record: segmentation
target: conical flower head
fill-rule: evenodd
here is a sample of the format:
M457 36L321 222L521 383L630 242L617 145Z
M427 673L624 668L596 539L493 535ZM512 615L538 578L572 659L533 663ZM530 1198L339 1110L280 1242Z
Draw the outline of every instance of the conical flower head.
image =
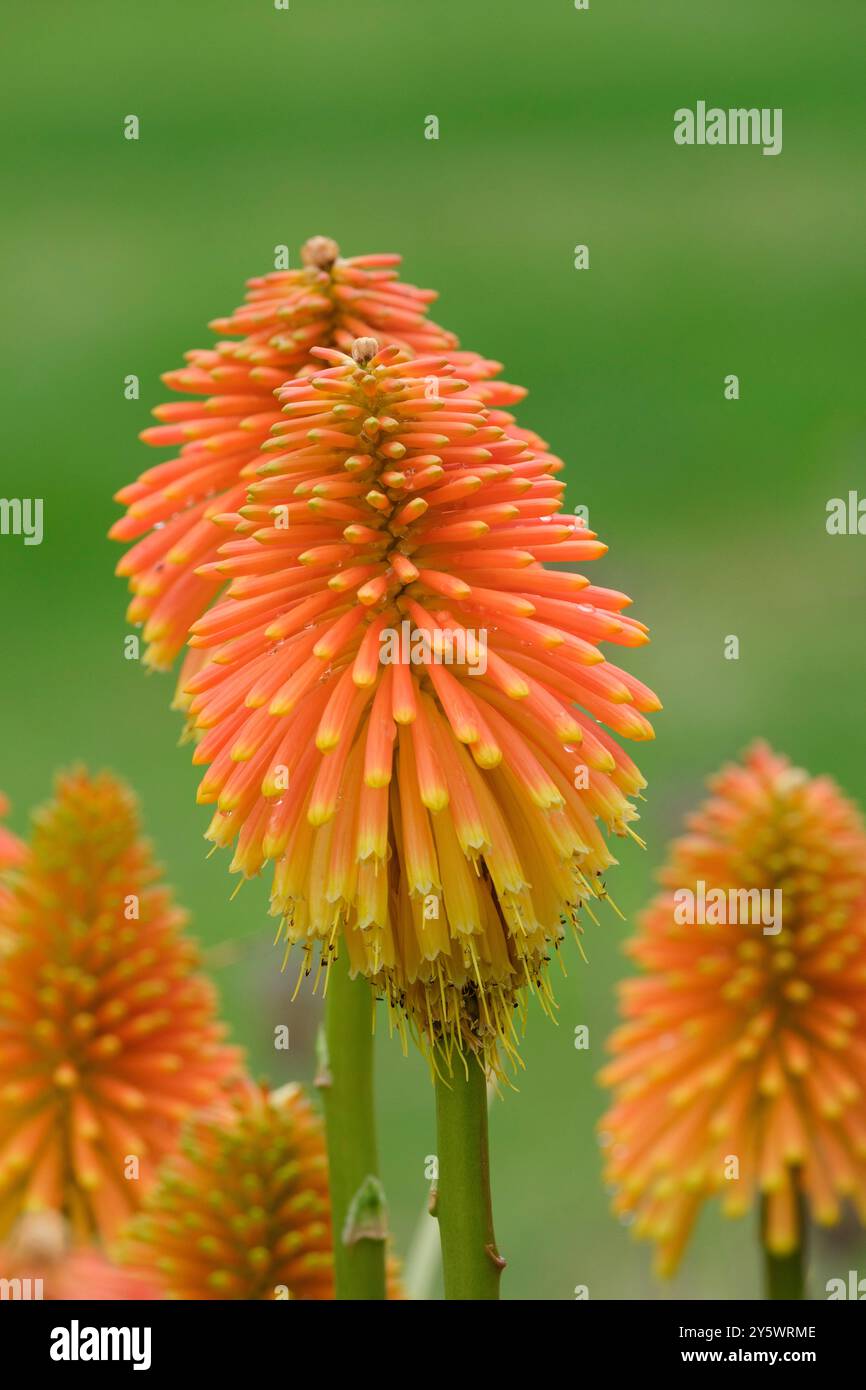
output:
M185 917L162 885L148 845L140 837L135 803L127 789L112 777L76 771L59 778L54 801L37 814L28 858L0 919L12 946L0 959L0 1236L22 1211L52 1207L65 1215L77 1236L110 1236L135 1208L160 1159L175 1141L180 1121L191 1106L210 1102L236 1063L234 1050L223 1046L210 983L197 972L197 949L181 932Z
M500 365L456 350L456 337L425 318L434 294L398 280L399 255L375 255L343 259L331 238L314 237L304 245L300 269L275 272L249 281L246 302L231 316L214 320L211 327L224 337L211 349L188 352L186 366L163 376L169 388L201 399L164 404L153 411L160 423L141 435L149 445L179 447L179 455L148 470L116 495L128 512L110 531L114 539L137 542L116 567L119 574L128 577L134 596L127 616L144 627L148 665L169 668L186 640L190 624L203 612L221 586L219 577L196 569L214 556L223 538L211 518L240 506L245 498L245 479L271 426L281 418L272 393L289 378L312 370L311 349L318 345L348 347L357 335L378 334L383 340L419 353L448 350L474 378L495 375ZM499 401L520 399L521 391L496 382L483 388Z
M191 1118L184 1132L180 1151L164 1164L157 1187L147 1196L143 1212L131 1225L124 1248L131 1262L161 1285L166 1296L177 1299L310 1300L334 1299L334 1284L326 1154L322 1125L299 1087L291 1085L271 1094L249 1083L230 1099Z
M615 1210L634 1221L635 1232L656 1242L660 1272L673 1272L704 1199L720 1193L726 1215L741 1215L765 1198L765 1237L774 1254L789 1254L801 1241L799 1211L805 1202L817 1223L833 1224L848 1197L866 1224L866 834L858 812L828 778L812 779L760 743L711 781L712 796L690 820L689 832L673 845L661 892L644 916L630 952L646 972L621 990L625 1023L610 1041L616 1057L602 1075L616 1095L602 1127Z
M236 532L211 568L230 582L226 595L194 626L191 644L203 662L187 685L191 722L202 735L194 760L209 764L198 797L218 807L208 835L222 846L239 836L233 868L254 875L268 858L276 861L272 902L289 943L300 943L307 965L314 950L348 950L352 967L369 978L425 1044L443 1041L494 1060L498 1043L514 1043L512 1012L527 986L548 998L544 966L587 898L605 895L600 874L614 861L599 825L623 836L636 813L630 800L645 782L600 721L627 738L653 736L644 712L660 707L646 686L604 660L599 643L638 646L647 640L644 626L621 613L629 598L545 563L591 561L607 549L579 520L560 512L559 461L501 411L491 410L446 358L414 356L365 338L349 354L316 348L321 371L287 383L278 394L284 417L272 430L240 513L222 520Z

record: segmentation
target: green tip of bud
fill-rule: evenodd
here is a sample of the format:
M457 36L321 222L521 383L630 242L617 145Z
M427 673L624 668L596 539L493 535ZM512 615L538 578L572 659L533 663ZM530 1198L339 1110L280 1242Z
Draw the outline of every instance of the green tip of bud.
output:
M373 1175L367 1175L354 1195L348 1209L342 1235L343 1245L351 1246L361 1240L386 1240L388 1235L387 1218L387 1208L383 1185L379 1179Z

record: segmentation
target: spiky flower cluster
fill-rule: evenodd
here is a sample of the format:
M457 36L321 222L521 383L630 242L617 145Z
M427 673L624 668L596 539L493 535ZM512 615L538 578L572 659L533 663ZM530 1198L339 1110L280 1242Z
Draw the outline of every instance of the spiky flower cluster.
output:
M423 1045L475 1052L491 1065L516 1046L515 1014L530 989L550 1008L546 963L589 899L607 896L600 876L613 861L602 830L628 835L644 779L603 726L629 739L653 736L646 714L660 707L648 687L604 660L600 645L641 646L648 630L623 612L629 598L554 565L592 561L607 550L583 523L561 511L560 460L502 409L524 392L487 379L498 365L456 350L454 339L422 318L429 295L393 282L390 257L343 263L319 240L304 270L254 283L248 307L217 328L246 335L173 377L170 384L205 393L218 381L233 392L234 428L220 405L213 428L198 406L171 406L172 423L150 442L188 442L179 456L121 494L131 508L117 535L160 524L123 562L139 594L132 607L162 659L170 659L191 623L190 649L181 683L199 764L209 764L198 797L218 806L208 834L219 846L238 841L232 868L250 876L275 861L272 904L287 943L301 945L303 970L343 949ZM255 411L250 383L277 402Z
M236 1068L235 1051L223 1045L210 984L197 970L197 947L180 932L185 918L162 885L148 845L140 837L135 802L125 787L108 774L92 776L79 769L58 779L55 800L36 815L32 843L9 900L0 909L0 926L11 944L0 960L0 1236L26 1210L54 1209L66 1217L76 1238L110 1237L137 1206L159 1160L174 1144L180 1122L190 1107L212 1101L225 1077Z
M179 1152L166 1161L155 1189L147 1196L143 1211L131 1226L125 1243L128 1259L174 1299L323 1300L334 1298L334 1287L326 1153L321 1124L299 1087L292 1085L270 1095L249 1083L221 1104L192 1118L183 1133Z
M456 337L425 318L434 294L398 280L399 255L377 255L343 258L331 238L314 237L303 246L301 269L275 272L249 281L246 302L232 315L214 320L210 327L224 337L213 348L188 352L187 365L162 377L170 389L204 398L161 405L153 412L161 423L141 435L149 445L180 447L178 456L150 469L116 495L128 510L110 531L115 540L138 541L119 563L116 571L129 579L134 596L127 616L144 627L147 663L162 670L171 666L186 641L189 627L213 599L221 584L218 574L198 572L198 567L214 557L222 539L211 518L243 504L247 479L272 425L281 419L272 394L290 378L316 369L309 352L316 346L349 347L356 336L378 334L382 340L421 353L448 349L473 379L494 376L500 364L456 350ZM501 403L517 400L524 394L520 389L495 382L482 387L486 396Z
M662 877L664 889L645 914L630 951L646 973L622 987L622 1010L627 1021L611 1038L616 1057L602 1075L616 1097L602 1123L608 1180L615 1186L614 1210L634 1217L635 1233L656 1242L660 1272L673 1273L704 1199L722 1193L726 1215L742 1216L761 1194L765 1202L765 1237L773 1254L786 1255L800 1244L802 1204L821 1225L835 1223L847 1198L866 1225L866 832L857 811L828 778L812 779L760 743L711 781L712 796L689 822L689 832L675 843ZM685 921L688 892L707 901L703 924Z
M191 645L207 658L187 683L191 721L202 736L193 758L209 765L198 798L218 804L208 835L223 846L239 836L233 867L250 876L275 859L273 901L288 942L302 945L307 968L316 944L329 956L343 940L355 969L368 976L420 1037L487 1053L514 1043L513 1007L524 984L547 998L544 964L587 898L604 894L599 875L613 861L596 821L624 835L635 813L629 799L645 782L598 721L631 738L652 736L644 712L659 706L647 687L603 660L599 641L629 646L645 643L646 629L621 613L627 598L544 563L592 560L607 549L575 517L557 514L562 488L555 476L561 465L535 440L483 404L446 358L418 357L363 339L350 355L316 348L323 369L278 391L285 418L272 430L241 513L221 519L236 531L212 568L230 582L226 596L194 625Z

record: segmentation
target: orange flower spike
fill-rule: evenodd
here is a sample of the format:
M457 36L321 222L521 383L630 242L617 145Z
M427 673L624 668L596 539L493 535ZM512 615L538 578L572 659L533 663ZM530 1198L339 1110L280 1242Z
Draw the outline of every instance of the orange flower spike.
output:
M602 1074L615 1099L602 1124L608 1180L615 1186L614 1210L634 1219L636 1233L655 1242L660 1273L673 1273L704 1200L721 1194L726 1215L742 1216L760 1195L765 1205L765 1241L772 1256L785 1257L802 1245L801 1203L820 1225L838 1222L844 1200L850 1199L866 1225L866 1039L866 830L857 811L828 778L812 779L762 744L754 745L739 764L728 766L710 782L712 796L689 821L689 832L675 843L661 878L665 888L645 913L630 952L646 972L622 987L623 1024L610 1041L615 1057ZM737 1181L728 1181L731 1157L738 1159Z
M232 1097L189 1120L178 1152L166 1162L140 1216L128 1227L124 1256L169 1298L185 1300L331 1300L335 1297L327 1161L322 1125L299 1086L290 1085L270 1094L246 1081ZM389 1272L389 1298L402 1297L395 1262Z
M233 1097L192 1118L184 1129L179 1152L168 1159L144 1204L144 1210L127 1231L124 1256L163 1288L165 1296L177 1299L276 1299L325 1300L334 1298L326 1155L321 1125L298 1086L288 1086L271 1095L246 1081Z
M0 909L0 924L11 946L0 961L0 1236L22 1212L54 1207L66 1216L76 1237L111 1236L134 1209L161 1156L173 1146L181 1118L190 1107L210 1101L237 1064L234 1050L223 1045L210 984L196 972L196 948L181 933L184 917L161 885L149 848L139 836L137 813L130 793L112 777L76 771L59 778L55 800L36 815L33 841L8 901ZM139 1163L138 1176L126 1170L132 1159Z
M213 330L228 337L213 349L187 353L188 367L164 375L167 386L205 399L167 403L154 409L160 424L144 431L141 438L152 447L179 447L180 455L147 471L116 495L128 512L111 529L113 539L136 542L119 563L116 572L128 578L133 595L128 617L144 627L147 664L168 669L182 648L189 628L221 589L224 577L214 562L223 538L215 520L235 513L247 501L245 481L257 463L260 446L281 453L303 435L307 446L297 479L315 480L317 471L350 436L361 411L357 402L342 400L340 382L332 383L333 400L325 411L315 402L285 403L288 418L280 414L273 395L289 378L307 374L316 367L309 354L318 343L349 348L356 337L372 333L415 354L447 350L477 384L476 391L492 403L507 404L522 398L522 389L489 380L501 366L471 353L456 353L456 338L425 317L435 294L398 281L399 256L341 257L334 241L315 236L302 247L302 268L274 273L248 281L247 301L235 314L212 321ZM435 437L448 441L461 424L453 421ZM399 412L388 426L400 429ZM388 447L400 453L399 440Z
M332 348L313 348L317 371L288 381L276 395L297 428L277 433L279 458L264 450L249 475L251 496L266 488L267 509L245 508L251 527L222 548L229 581L224 597L195 626L194 642L203 662L187 686L191 728L206 732L195 761L212 761L199 794L233 815L216 817L207 834L220 845L244 831L234 869L276 860L272 905L289 944L301 943L305 969L317 943L327 960L340 942L426 1049L444 1038L498 1066L498 1049L513 1050L513 1011L528 987L550 1008L545 964L563 936L563 919L577 931L586 898L605 895L599 876L612 861L595 820L617 835L629 834L641 774L602 740L597 718L632 737L653 732L641 711L660 707L650 691L605 662L599 643L623 641L622 596L601 589L597 607L584 577L545 569L538 557L591 559L605 551L592 532L558 511L559 493L548 490L557 461L480 397L478 387L441 356L419 357L364 337L347 354ZM502 494L517 482L523 509ZM292 574L310 574L309 584L297 589ZM247 574L257 576L254 596L244 585ZM229 732L223 741L212 737L222 722ZM576 775L585 762L589 784ZM339 429L328 423L341 408Z

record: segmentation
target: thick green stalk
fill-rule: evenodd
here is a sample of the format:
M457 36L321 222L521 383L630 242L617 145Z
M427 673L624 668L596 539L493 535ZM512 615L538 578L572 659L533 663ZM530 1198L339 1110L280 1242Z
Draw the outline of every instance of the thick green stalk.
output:
M468 1062L468 1077L458 1057L451 1073L441 1052L436 1057L438 1072L435 1084L438 1137L438 1177L435 1214L439 1220L446 1300L498 1300L500 1279L504 1263L498 1252L494 1233L489 1173L487 1096L484 1072L474 1058Z
M765 1299L770 1300L803 1300L805 1296L804 1289L805 1241L804 1204L800 1200L800 1215L799 1226L801 1233L801 1244L788 1255L777 1255L771 1252L766 1243L765 1233L766 1219L766 1199L763 1200L761 1225L764 1260L764 1281Z
M329 966L323 1044L317 1083L321 1089L325 1111L337 1300L384 1300L387 1216L379 1174L375 1124L373 1085L372 993L366 979L351 980L345 951Z

